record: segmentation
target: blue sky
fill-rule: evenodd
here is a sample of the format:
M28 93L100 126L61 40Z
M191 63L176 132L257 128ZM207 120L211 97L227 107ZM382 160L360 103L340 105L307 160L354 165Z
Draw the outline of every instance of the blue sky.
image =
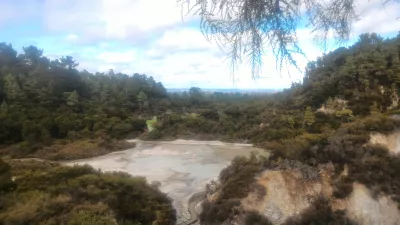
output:
M291 67L284 69L280 75L275 69L275 62L272 55L265 55L263 72L261 78L255 81L251 79L250 68L245 65L241 66L235 74L234 80L231 76L229 66L225 61L225 56L219 49L215 43L208 42L202 35L198 27L198 17L185 17L182 21L181 10L176 4L176 0L0 0L0 42L10 43L20 52L23 46L34 45L44 50L44 55L50 58L56 58L67 55L73 56L80 64L79 69L86 69L91 72L103 72L113 69L117 72L123 72L128 74L143 73L153 76L157 81L161 81L166 87L175 88L197 86L204 88L288 88L293 80L301 79L302 73ZM355 23L351 41L347 45L352 44L359 34L365 32L376 32L385 37L394 36L400 29L400 20L396 20L400 11L400 4L390 4L385 7L381 7L381 0L359 0L357 11L361 13L361 19ZM324 51L312 42L312 36L309 29L303 28L298 31L298 36L302 47L310 60L314 59ZM302 69L306 64L308 60L299 57L298 62ZM291 78L287 76L287 71L291 71ZM330 50L339 46L330 46Z

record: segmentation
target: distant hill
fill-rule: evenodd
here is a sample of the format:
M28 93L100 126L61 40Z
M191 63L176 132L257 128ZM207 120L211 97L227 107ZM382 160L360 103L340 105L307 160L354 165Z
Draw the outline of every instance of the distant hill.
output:
M215 89L209 88L211 89L206 88L202 88L202 91L205 92L214 92L233 93L274 93L281 91L281 89L221 89ZM180 92L189 91L190 88L167 88L167 92Z

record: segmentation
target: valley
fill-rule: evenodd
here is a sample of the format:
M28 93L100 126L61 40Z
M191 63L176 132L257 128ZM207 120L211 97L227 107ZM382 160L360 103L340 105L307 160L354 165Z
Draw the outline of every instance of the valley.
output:
M144 176L150 183L160 181L160 190L172 198L174 207L177 211L177 220L178 224L188 220L190 216L188 209L189 198L198 193L204 193L206 184L213 180L218 180L218 176L221 170L230 164L233 158L237 156L250 156L250 152L260 152L263 150L252 147L250 144L236 144L224 143L216 141L196 141L186 140L164 141L150 141L132 140L129 142L135 142L138 147L93 158L63 162L64 165L82 165L87 164L95 168L104 171L119 171L128 173L134 176Z
M43 51L34 46L25 47L20 55L9 44L0 43L0 201L0 224L113 224L129 225L134 224L169 225L195 222L206 225L280 225L331 224L400 225L400 159L399 154L400 102L400 35L386 39L375 33L365 33L351 46L338 48L308 63L302 81L276 93L206 92L196 86L181 92L170 92L151 76L136 73L131 75L111 71L93 74L85 70L78 71L76 62L69 56L54 60L42 55Z

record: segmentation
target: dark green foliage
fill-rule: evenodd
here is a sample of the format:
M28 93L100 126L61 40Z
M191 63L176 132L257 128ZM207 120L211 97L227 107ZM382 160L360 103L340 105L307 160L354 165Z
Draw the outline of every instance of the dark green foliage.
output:
M207 200L202 203L202 212L199 216L201 223L206 225L219 224L220 224L225 221L232 218L234 215L238 215L240 212L239 207L241 203L238 199L225 199L219 201L215 203L212 203L208 201Z
M231 165L223 169L220 173L219 179L221 184L222 191L220 197L221 199L240 198L246 197L253 184L254 178L256 174L262 170L261 161L257 159L254 154L250 159L243 157L237 157L232 161Z
M305 97L303 104L319 107L330 97L335 96L348 100L349 107L355 115L368 115L370 112L370 108L376 101L379 108L385 109L391 105L393 95L397 88L399 73L399 54L397 49L400 44L400 36L396 37L392 39L384 40L376 34L360 34L359 42L348 48L340 48L330 53L318 58L316 61L309 63L303 82L298 91Z
M43 51L34 46L25 47L23 53L17 56L11 46L0 42L0 102L1 106L0 117L0 143L11 144L22 142L25 149L25 154L31 153L60 139L65 139L69 141L74 141L78 139L89 139L107 136L118 139L123 139L130 135L137 135L143 132L145 127L145 118L139 118L141 113L146 116L159 113L159 103L168 98L165 88L151 77L144 75L135 74L131 76L113 72L92 74L86 71L81 71L76 70L77 63L69 56L51 61L43 55Z
M10 166L6 163L0 158L0 202L1 204L1 195L3 192L7 192L11 190L15 187L15 183L12 180L12 176ZM1 209L1 205L0 204L0 209Z
M285 223L285 225L317 225L321 224L334 225L355 225L357 224L346 217L344 211L332 211L330 201L322 197L316 199L313 203L311 207L310 207L297 218L289 218Z
M88 166L80 166L68 167L53 165L43 162L20 162L14 161L12 164L18 186L15 192L7 194L3 196L4 207L0 211L0 220L6 224L39 224L43 223L60 224L116 224L157 224L162 225L175 223L175 212L168 197L156 188L149 185L143 177L132 177L127 174L119 172L115 173L101 173Z
M213 109L208 109L204 110L199 114L203 117L208 120L218 121L219 119L219 114L217 110Z
M252 211L248 212L246 212L244 224L247 225L272 225L272 222L271 222L265 217L261 215L258 212Z

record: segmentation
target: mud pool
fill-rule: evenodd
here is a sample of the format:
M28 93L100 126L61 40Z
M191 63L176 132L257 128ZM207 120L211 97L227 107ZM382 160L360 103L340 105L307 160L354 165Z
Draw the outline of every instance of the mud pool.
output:
M156 142L134 140L130 141L138 143L135 148L123 151L116 152L103 156L86 159L67 162L65 164L69 165L78 164L88 164L103 171L121 171L129 173L136 176L143 176L147 178L148 182L158 181L161 183L160 190L167 194L174 200L173 204L177 211L178 223L185 220L190 217L188 210L188 199L195 193L200 192L205 190L205 185L210 181L217 178L221 170L230 164L231 160L237 156L249 156L252 151L263 151L246 144L236 144L224 143L216 141L194 141L180 140L165 142L160 141Z

